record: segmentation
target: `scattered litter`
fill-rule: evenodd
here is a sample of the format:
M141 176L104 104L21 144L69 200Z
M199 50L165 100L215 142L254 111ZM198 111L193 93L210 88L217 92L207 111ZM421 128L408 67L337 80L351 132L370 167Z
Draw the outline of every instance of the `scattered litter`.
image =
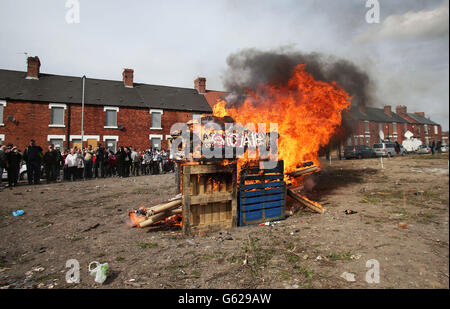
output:
M95 276L95 282L102 284L103 284L107 277L107 275L106 273L109 267L108 263L100 264L100 263L96 261L89 263L88 269L91 275L94 276ZM91 269L91 265L95 265L97 266L93 269Z
M322 260L322 257L320 255L316 257L316 260Z
M243 262L243 265L247 265L248 263L248 256L246 253L245 258Z
M175 196L175 197L168 199L169 202L181 199L182 198L182 194L180 193Z
M197 243L189 239L185 241L187 242L187 243L191 245L195 246L199 245Z
M128 281L130 282L135 282L137 280L133 278Z
M291 236L294 235L294 232L291 232L290 234Z
M366 188L364 187L360 189L361 194L362 193L366 192Z
M42 216L47 216L47 213L42 213Z
M345 272L343 272L340 277L345 279L345 280L349 282L353 282L357 281L355 279L355 275L351 273Z
M307 260L309 256L306 254L303 256L304 261L305 260Z
M405 229L408 228L408 227L407 223L403 222L401 222L398 224L399 228Z
M296 284L292 286L294 289L298 289L299 287L300 286Z
M227 240L232 240L234 239L230 236L228 236L224 239Z
M45 268L43 267L38 267L32 270L35 272L41 272L45 270Z
M20 216L24 214L24 211L22 210L18 210L16 211L15 211L12 213L14 217L15 216Z
M359 212L352 210L348 210L348 209L343 212L347 215L354 214L358 213Z
M355 260L359 260L361 257L362 256L358 254L356 255L352 255L351 254L350 259Z

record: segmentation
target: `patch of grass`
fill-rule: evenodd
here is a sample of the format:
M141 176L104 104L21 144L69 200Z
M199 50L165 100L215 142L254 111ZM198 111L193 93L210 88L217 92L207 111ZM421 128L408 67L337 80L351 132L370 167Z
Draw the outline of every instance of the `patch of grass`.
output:
M138 245L141 249L152 248L158 247L158 244L156 243L139 243Z
M103 253L98 254L96 257L99 258L103 257L106 255Z
M36 282L43 282L52 281L56 279L59 279L60 275L58 274L48 274L46 275L45 275L38 277L33 280Z
M351 252L347 252L343 253L331 253L327 256L330 260L335 261L341 260L346 261L350 260L351 259L350 257L354 254Z
M53 224L54 223L49 221L45 221L40 223L36 226L39 227L45 227Z
M201 272L199 270L195 270L191 272L192 277L196 278L200 278L201 276Z
M73 242L78 241L84 238L80 237L75 237L75 236L71 238L70 241Z
M301 266L297 268L297 272L305 276L306 279L312 279L314 275L314 270L306 268L307 267Z
M135 188L129 193L134 194L147 194L151 193L149 189L147 188Z
M285 270L280 270L279 275L280 279L283 280L290 280L292 276L290 272Z
M118 262L122 262L125 261L125 258L121 257L116 257L116 259L114 259Z

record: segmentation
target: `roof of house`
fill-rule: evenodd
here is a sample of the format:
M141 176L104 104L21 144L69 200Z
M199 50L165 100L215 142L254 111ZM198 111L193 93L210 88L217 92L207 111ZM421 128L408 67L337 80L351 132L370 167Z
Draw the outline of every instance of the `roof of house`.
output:
M212 107L220 100L225 98L228 94L228 92L218 91L207 90L204 94L205 97L208 102L208 104Z
M391 116L390 116L385 113L383 108L379 108L365 107L365 113L362 113L359 108L352 106L349 110L344 113L344 117L348 116L354 119L365 121L381 122L386 123L393 123L391 122L400 123L407 123L408 121L397 114L393 112Z
M194 89L134 83L134 88L129 88L125 87L123 81L117 81L86 78L85 89L85 104L94 105L128 107L153 108L175 110L203 112L211 113L212 110L205 97L199 93ZM47 74L39 74L39 80L25 79L26 72L7 70L0 70L0 98L5 99L31 101L41 101L45 102L81 104L82 90L82 78L76 77Z
M407 116L411 118L417 122L417 123L421 124L434 125L439 125L431 120L414 113L407 113Z

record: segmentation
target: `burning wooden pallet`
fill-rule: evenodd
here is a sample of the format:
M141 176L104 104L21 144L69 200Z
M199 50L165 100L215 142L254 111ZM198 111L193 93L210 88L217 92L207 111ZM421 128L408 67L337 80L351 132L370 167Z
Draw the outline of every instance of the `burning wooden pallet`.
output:
M237 188L236 184L237 174L237 168L235 163L225 165L214 163L209 164L195 165L188 164L182 165L182 182L181 186L182 200L183 233L187 235L194 233L205 231L214 231L224 229L230 229L237 226Z

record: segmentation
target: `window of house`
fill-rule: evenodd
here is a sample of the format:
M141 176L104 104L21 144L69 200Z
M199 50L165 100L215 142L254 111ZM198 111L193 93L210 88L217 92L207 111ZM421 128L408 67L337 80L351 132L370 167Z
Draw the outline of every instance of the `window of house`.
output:
M5 135L4 134L0 134L0 146L4 143L5 139Z
M427 134L428 134L428 127L425 123L424 128L424 133Z
M161 138L157 137L153 137L152 139L151 137L151 149L161 149Z
M404 131L405 133L409 130L408 129L407 123L404 123Z
M117 145L117 141L113 139L106 139L105 142L106 148L110 150L115 153L116 151Z
M104 107L105 117L105 124L104 128L117 128L117 113L119 112L119 108L117 107Z
M393 134L397 134L397 123L393 123Z
M354 136L354 144L355 146L358 145L358 137L356 136Z
M50 139L50 144L53 144L55 148L59 147L61 151L63 148L63 139L58 139L60 138L55 139L51 138L53 139Z
M76 148L80 149L81 147L81 139L72 139L72 148L78 147Z
M365 143L364 137L362 136L360 136L360 141L359 145L364 145Z
M48 105L51 112L50 118L50 122L49 126L52 127L64 127L64 117L65 109L68 107L64 104L54 104L52 103Z
M347 146L352 146L352 141L351 137L348 137L347 142Z
M193 114L193 120L196 120L200 122L202 115L200 114Z
M365 133L369 133L370 132L369 129L369 121L365 121Z
M368 147L370 144L370 136L366 136L365 139L366 139L366 143L365 143Z
M379 123L378 126L379 131L383 131L383 124L381 123Z
M151 118L151 129L161 130L162 128L161 117L162 119L163 110L158 110L152 109L150 110Z
M434 134L437 135L438 133L438 127L436 124L434 127ZM1 122L1 117L0 120Z
M4 125L4 109L6 105L6 101L0 100L0 125Z

